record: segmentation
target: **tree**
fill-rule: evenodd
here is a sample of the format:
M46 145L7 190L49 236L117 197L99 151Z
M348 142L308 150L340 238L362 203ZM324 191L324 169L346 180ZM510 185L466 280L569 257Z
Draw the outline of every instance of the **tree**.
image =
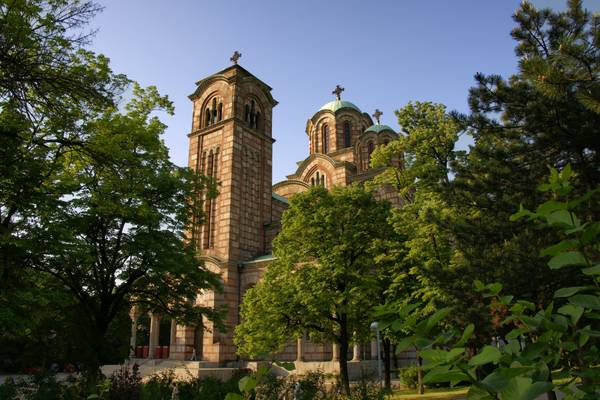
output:
M241 310L241 324L237 326L234 339L239 353L252 356L277 352L281 350L290 337L300 337L307 331L311 340L339 343L339 362L341 378L345 391L349 393L347 358L350 343L368 337L372 306L378 303L377 271L374 267L377 254L375 241L385 239L390 229L387 223L390 204L375 200L371 194L356 186L344 188L332 188L330 192L320 186L292 197L289 209L284 213L281 231L273 242L276 260L267 267L263 280L247 292L243 300Z
M69 193L57 200L55 206L43 210L36 224L26 237L29 267L53 277L67 288L84 310L87 319L80 321L92 334L89 343L95 357L88 361L93 369L106 361L106 335L115 317L135 303L148 309L161 311L184 323L195 323L204 315L219 322L218 312L193 304L199 291L219 289L218 277L204 268L197 255L194 241L187 241L184 234L191 220L202 220L197 193L206 188L206 180L186 168L177 167L169 159L167 149L160 137L166 127L152 112L158 109L172 111L171 103L153 88L143 89L135 84L131 102L125 106L123 113L111 107L96 119L87 121L84 127L89 152L67 151L60 158L63 168L52 175L51 180L61 193Z
M37 332L34 321L44 321L50 313L41 312L38 318L31 313L22 313L35 299L51 308L62 308L61 296L44 296L44 292L57 290L57 284L27 268L33 249L25 237L39 220L44 211L55 206L58 199L68 194L54 184L50 177L62 169L61 157L68 151L86 151L86 136L82 129L83 123L108 107L114 105L129 81L125 77L113 74L109 67L107 58L84 49L92 34L85 31L87 23L102 8L90 1L43 0L0 0L0 309L1 337L30 340L33 332Z
M523 218L562 231L562 240L542 250L539 257L546 258L549 269L558 269L570 274L578 274L591 285L559 288L554 294L552 303L541 309L529 301L510 295L499 296L503 286L497 283L485 285L477 281L475 290L481 292L495 304L501 304L509 308L502 324L508 328L507 341L501 346L485 346L476 354L465 353L464 339L452 344L453 336L439 337L431 342L424 356L429 362L426 382L470 382L469 398L488 399L513 399L534 400L545 392L551 400L557 398L554 390L558 389L569 399L597 399L600 382L598 378L598 323L597 312L600 308L598 245L600 234L600 224L592 219L580 219L579 212L586 209L588 204L598 197L598 188L581 196L573 197L574 189L570 182L574 178L569 164L561 172L551 168L550 180L539 187L540 191L550 194L547 199L532 212L523 207L511 217L513 221ZM472 333L471 329L463 333L463 339Z

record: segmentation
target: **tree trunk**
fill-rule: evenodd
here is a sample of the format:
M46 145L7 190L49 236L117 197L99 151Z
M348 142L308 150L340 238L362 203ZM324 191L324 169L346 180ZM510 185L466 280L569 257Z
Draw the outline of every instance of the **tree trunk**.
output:
M417 369L417 378L418 376L417 393L420 394L424 394L423 374L422 363L422 359L418 354L417 357L417 361L416 359Z
M347 358L349 346L349 339L347 323L347 318L345 314L343 314L341 320L340 328L339 345L339 360L340 376L343 389L345 394L350 396L349 374L348 371L348 362Z
M555 392L553 391L555 390L551 390L546 393L547 397L547 400L557 400L557 397ZM552 378L552 374L550 370L549 374L548 379L547 379L549 383L553 383Z
M384 387L387 392L391 392L391 358L390 356L391 344L389 339L383 339L383 347L384 369Z
M95 329L90 335L91 342L89 344L93 352L93 359L90 359L84 368L87 382L90 388L95 388L96 384L100 381L101 375L101 370L100 368L105 360L107 352L106 339L106 335L108 331L109 322L104 320L95 320Z

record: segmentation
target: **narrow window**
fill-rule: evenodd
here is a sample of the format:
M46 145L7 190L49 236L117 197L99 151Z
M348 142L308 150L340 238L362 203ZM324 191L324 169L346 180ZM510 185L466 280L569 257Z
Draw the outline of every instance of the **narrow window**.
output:
M315 186L315 179L313 176L311 179L311 186Z
M210 228L209 235L208 244L210 248L214 248L215 235L216 231L216 206L217 202L213 199L211 199L210 204L211 208L210 213ZM219 148L217 148L214 154L213 163L212 161L213 167L211 176L216 180L217 174L218 158L219 152Z
M255 104L254 100L251 101L250 114L249 127L254 127L255 117Z
M321 186L325 187L325 176L324 173L321 177Z
M245 116L244 121L248 124L249 124L250 118L250 110L249 105L246 105L245 108Z
M217 121L217 105L216 98L213 98L212 103L212 122L210 123L215 124Z
M211 113L209 108L206 108L205 115L205 126L210 126L211 118Z
M344 123L344 143L345 147L349 147L351 144L351 126L349 122L347 121L345 122Z
M374 151L375 146L373 142L370 142L368 145L368 156L366 162L366 168L369 168L371 156L373 151Z
M320 175L318 171L316 173L316 184L319 185L320 183Z
M260 116L261 116L260 112L257 112L255 118L255 129L259 129L260 121Z
M217 110L218 110L217 115L217 120L220 121L222 120L222 103L219 103Z
M322 137L323 149L323 153L327 153L328 151L328 139L329 134L328 129L328 125L324 125L322 129Z
M203 236L203 248L207 249L210 245L210 236L212 229L213 216L212 213L213 209L212 205L213 199L205 199L205 222ZM212 149L208 156L207 171L206 175L211 176L213 171L214 157Z

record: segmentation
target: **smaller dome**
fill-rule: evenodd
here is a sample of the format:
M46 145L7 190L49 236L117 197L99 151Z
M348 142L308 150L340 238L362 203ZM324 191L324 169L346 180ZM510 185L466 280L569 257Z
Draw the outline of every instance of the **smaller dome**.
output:
M334 100L322 106L319 111L328 110L332 111L334 113L343 108L351 108L357 111L357 112L361 113L360 109L354 104L348 101L336 100Z
M379 133L383 131L389 130L390 131L395 132L392 128L386 125L376 124L374 125L372 125L365 130L365 132L372 132Z

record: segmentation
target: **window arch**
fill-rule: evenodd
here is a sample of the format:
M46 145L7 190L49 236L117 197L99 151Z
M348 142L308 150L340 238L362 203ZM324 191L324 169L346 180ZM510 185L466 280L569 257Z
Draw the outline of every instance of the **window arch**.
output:
M316 171L312 176L310 179L311 185L312 186L321 186L325 187L326 185L326 177L324 172L320 171Z
M254 129L259 129L263 127L262 118L261 108L259 104L255 100L251 99L246 103L245 108L244 121L247 127Z
M344 131L344 146L347 147L351 146L351 126L350 122L346 121L345 120L343 129Z
M207 127L213 125L222 120L223 116L223 106L222 101L217 95L207 102L206 107L204 111L204 127Z
M322 148L323 146L322 152L324 153L328 153L329 130L327 124L324 124L322 128Z

